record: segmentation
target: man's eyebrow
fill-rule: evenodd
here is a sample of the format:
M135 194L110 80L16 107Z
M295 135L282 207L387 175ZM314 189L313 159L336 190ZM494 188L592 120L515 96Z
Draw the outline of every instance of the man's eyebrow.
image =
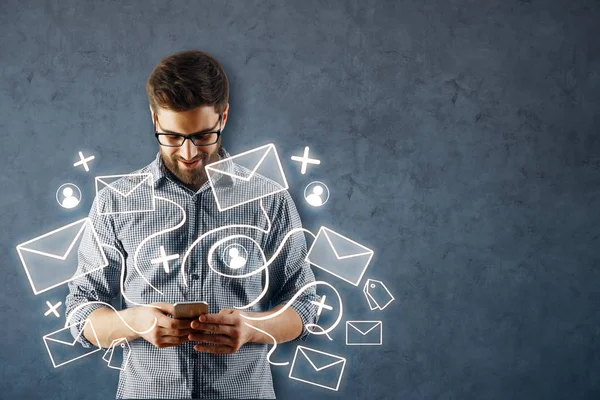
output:
M192 133L189 135L192 135L209 132L215 131L220 119L219 119L213 127L207 129ZM176 132L169 130L163 128L163 129L165 132L166 133L182 135L182 133Z

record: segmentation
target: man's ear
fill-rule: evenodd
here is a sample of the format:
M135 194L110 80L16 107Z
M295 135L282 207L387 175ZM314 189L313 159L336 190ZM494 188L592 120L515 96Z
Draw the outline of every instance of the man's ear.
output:
M226 122L228 115L229 107L229 103L228 103L225 108L223 112L223 117L222 119L223 129Z
M154 111L150 105L149 107L151 115L151 119L153 124L154 124L155 118L157 115Z

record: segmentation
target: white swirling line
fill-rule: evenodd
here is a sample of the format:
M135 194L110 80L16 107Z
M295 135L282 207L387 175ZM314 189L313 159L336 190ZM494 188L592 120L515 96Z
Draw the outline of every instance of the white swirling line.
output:
M137 247L134 254L134 268L146 283L156 291L164 296L164 293L155 287L148 281L139 268L137 263L139 252L141 249L141 247L151 239L155 237L166 233L178 229L185 224L187 217L185 210L180 205L173 201L163 197L155 196L155 199L159 199L173 204L181 210L183 215L182 220L178 224L173 227L167 228L165 229L150 235L144 239L140 243Z
M183 226L187 218L185 211L180 205L173 201L156 195L155 198L169 202L181 209L183 217L181 221L175 226L160 231L146 237L138 246L134 254L134 268L146 283L157 292L164 296L164 293L155 287L148 281L139 268L137 264L137 260L139 252L142 246L151 239L162 234L175 230ZM65 328L67 327L71 318L73 313L85 306L92 304L103 304L107 306L117 313L117 315L129 329L138 334L144 334L150 332L157 325L157 320L156 316L152 327L144 331L138 331L132 328L122 317L113 306L105 302L99 301L92 301L80 305L73 309L66 319ZM121 271L120 286L123 297L127 300L136 305L162 309L158 306L137 303L130 300L125 293L123 284L124 276L124 256L116 247L106 244L101 245L111 248L118 252L121 260ZM268 226L267 231L254 226L244 225L239 226L257 229L267 233L271 230L271 223L261 201L260 202L261 209L265 215L267 220ZM232 226L228 226L217 228L206 233L195 241L186 254L190 252L192 247L196 245L202 238L208 235L224 229L231 228ZM259 299L266 293L264 290ZM268 283L268 273L266 278ZM268 289L267 285L264 286ZM185 274L184 279L185 282Z
M267 361L271 364L277 366L284 366L289 365L289 362L278 363L271 361L271 357L277 347L277 342L275 338L269 333L246 322L245 321L245 325L270 337L272 341L273 339L273 346L269 351L267 354Z
M252 229L260 231L264 233L269 233L272 227L271 222L267 213L263 206L262 199L260 199L260 207L262 211L266 218L267 224L268 226L266 230L256 226L240 224L236 224L219 227L204 233L195 240L188 248L182 259L181 266L181 272L183 280L185 285L188 286L185 271L185 265L188 257L193 249L202 239L211 234L227 229L241 228L245 228Z
M269 282L269 275L268 268L282 250L288 238L295 232L305 232L316 238L313 233L303 228L295 228L288 232L284 237L278 248L271 258L267 261L263 251L259 244L253 239L246 235L231 235L218 241L210 248L208 256L209 267L215 272L223 276L235 278L244 278L260 273L264 268L266 282L264 291L253 301L247 305L234 308L241 309L249 308L262 299L268 290ZM256 270L247 274L239 275L229 275L216 270L212 265L211 258L216 248L222 243L237 237L245 237L257 245L265 264ZM343 304L338 291L331 285L324 281L315 281L304 286L280 309L275 313L262 317L251 317L240 314L245 319L258 321L272 319L285 312L304 290L311 286L325 284L334 290L339 301L340 309L338 317L333 325L326 330L317 324L308 324L304 327L311 333L317 335L325 335L332 340L328 334L339 324L343 314ZM271 232L272 224L260 199L260 205L261 209L266 218L268 226L267 230L251 225L235 224L217 228L205 233L196 239L185 253L181 266L181 271L186 287L188 282L185 278L185 263L192 249L206 236L226 229L241 228L255 229L265 233ZM185 210L175 202L168 199L156 196L156 198L172 203L182 210L183 217L181 222L175 226L155 233L144 239L138 246L134 255L134 268L149 286L159 293L164 296L163 292L154 287L143 275L137 265L137 257L142 246L151 239L167 232L175 230L183 226L186 220ZM111 308L129 329L138 334L145 334L154 329L157 323L156 316L153 324L148 330L138 331L131 327L121 316L114 307L107 303L99 301L93 301L81 305L75 308L66 319L65 327L67 327L71 316L81 307L91 304L103 304ZM123 288L124 270L124 256L118 249L110 245L102 244L118 252L121 259L121 276L120 283L122 296L130 302L139 306L151 307L161 309L157 306L137 303L128 298ZM274 363L270 359L277 346L277 341L271 334L250 324L244 323L248 326L268 336L273 340L274 344L268 355L268 362L276 366L287 365L290 363ZM316 332L309 328L318 327L322 331Z
M216 273L220 275L232 278L245 278L259 273L264 269L266 274L265 278L267 283L262 293L253 301L247 305L234 308L241 309L245 309L254 305L263 298L268 290L269 275L268 268L283 249L287 240L293 233L300 232L304 232L315 238L313 233L303 228L296 228L291 230L285 235L276 251L271 258L267 261L262 249L255 240L246 235L231 235L220 240L211 246L208 255L208 259L209 267ZM265 264L256 270L246 274L238 275L231 275L223 273L215 269L212 263L212 255L217 247L222 243L236 237L244 237L250 240L257 245ZM324 281L315 281L302 287L283 308L268 316L255 318L242 315L242 317L252 320L265 320L276 317L286 310L299 296L302 291L313 285L320 284L324 284L332 288L338 298L340 306L340 312L334 324L329 329L324 329L320 326L316 324L307 324L306 329L311 333L317 335L325 335L332 340L328 333L332 331L340 322L342 315L343 306L341 297L335 287ZM203 239L209 235L226 229L243 228L251 229L260 231L268 234L273 226L260 198L259 203L268 225L267 230L256 226L241 224L234 224L216 228L205 233L198 237L188 248L182 259L180 271L185 284L187 287L186 271L185 266L191 252L196 245ZM161 231L150 236L143 241L137 248L134 258L136 257L141 246L151 238L155 237L163 233L177 229L185 223L185 212L181 206L170 200L158 196L156 197L174 204L182 210L184 217L178 226ZM317 327L322 330L317 332L308 328L311 327ZM134 265L137 271L142 275L134 260ZM158 292L162 294L162 292L150 285Z
M156 327L158 318L154 317L154 321L152 325L148 330L142 331L138 331L134 329L127 323L113 306L105 302L99 301L92 301L80 305L74 308L66 318L65 328L69 326L69 322L73 314L78 310L85 306L92 304L102 304L107 306L112 309L128 328L134 332L138 334L143 334L147 333L151 331ZM119 282L120 282L120 289L121 293L126 300L138 306L141 306L161 309L161 307L155 305L143 304L132 301L126 294L124 288L124 282L125 260L124 255L115 247L111 245L106 244L102 244L102 246L113 249L119 254L121 262L121 270Z
M251 238L245 235L232 235L222 239L213 244L209 250L208 255L208 263L211 270L220 275L232 278L245 278L259 273L264 269L266 272L267 283L268 281L268 268L279 254L282 250L286 242L291 235L297 232L305 232L316 238L313 233L303 228L294 228L285 235L279 247L269 260L262 266L254 271L245 274L237 275L232 275L223 273L215 269L212 263L212 255L218 246L222 243L236 237L245 237L256 244L260 252L262 259L266 259L262 248ZM316 324L307 324L306 327L309 332L316 335L325 335L331 340L328 334L338 325L343 313L343 304L338 291L330 284L324 281L316 281L308 284L299 289L296 293L286 304L286 305L276 312L267 316L261 317L250 317L242 315L245 319L254 320L265 320L274 318L284 312L300 296L301 292L311 286L318 284L324 284L333 289L337 296L340 306L340 311L337 319L333 325L328 329L324 329L320 326ZM252 302L246 306L234 307L238 309L245 309L259 302L267 291L263 289L263 292ZM322 330L319 332L312 331L309 327L318 327ZM185 267L182 262L182 269ZM268 289L268 284L264 286Z
M265 255L260 246L255 240L245 235L231 235L220 240L213 244L209 250L207 258L210 267L214 272L223 276L234 278L244 278L258 274L264 269L265 271L265 288L261 294L253 301L247 305L234 308L243 309L253 306L265 296L269 286L269 266L280 253L287 240L293 233L305 231L314 236L311 232L302 228L296 228L287 233L283 239L281 244L269 261L267 261ZM216 270L212 263L212 256L219 245L224 242L238 237L244 237L256 244L260 252L264 265L256 270L246 274L236 275L229 275ZM289 308L294 301L300 296L302 292L312 285L325 284L331 287L337 295L340 306L340 311L336 322L327 330L316 324L307 324L306 328L310 333L318 335L325 335L330 340L334 340L327 334L338 325L342 317L343 310L343 306L341 298L335 287L323 281L315 281L304 286L277 312L264 317L249 317L240 313L241 317L248 320L265 320L275 318ZM279 363L270 360L277 346L277 342L274 336L263 330L245 322L245 325L266 335L273 340L273 346L267 354L267 361L271 364L277 366L284 366L289 365L289 362ZM321 331L317 333L309 328L318 327Z

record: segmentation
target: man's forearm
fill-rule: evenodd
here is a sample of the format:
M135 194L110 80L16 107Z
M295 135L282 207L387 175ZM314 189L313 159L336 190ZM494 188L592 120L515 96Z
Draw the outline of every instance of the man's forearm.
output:
M116 312L108 308L103 307L95 310L87 317L92 323L86 325L83 334L93 344L101 347L108 348L114 339L124 338L128 341L132 341L142 336L134 332L123 322L119 315L133 328L140 331L146 330L151 326L145 323L149 326L138 326L141 322L137 321L138 307L123 310ZM303 323L298 313L291 307L275 317L259 321L243 319L250 325L267 332L274 337L278 344L290 341L296 338L302 333ZM251 332L250 342L272 344L273 340L268 336L252 328L248 328ZM250 317L262 317L270 315L281 309L284 305L282 304L266 312L241 313ZM98 338L99 343L96 342L91 325Z
M245 320L248 324L267 332L274 337L278 343L284 343L296 339L302 333L303 325L302 321L299 315L294 309L290 307L281 314L273 318L258 321L252 320ZM254 333L250 341L256 343L261 343L272 344L273 340L268 336L256 330L252 329ZM262 312L242 313L250 317L263 317L274 313L281 309L284 305L282 304L266 312Z
M106 307L102 307L95 310L88 316L88 320L90 320L91 324L86 324L85 329L83 333L85 338L97 346L108 348L114 339L125 338L128 342L136 339L141 336L134 332L126 326L116 312ZM134 309L125 309L118 312L128 324L133 325L133 317ZM92 325L97 337L100 343L96 343L96 339L92 330Z

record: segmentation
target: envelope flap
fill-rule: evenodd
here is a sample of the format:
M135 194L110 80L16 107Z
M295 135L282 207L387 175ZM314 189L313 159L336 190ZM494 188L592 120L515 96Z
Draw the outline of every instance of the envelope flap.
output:
M70 253L83 233L87 225L92 223L89 218L85 218L60 228L18 245L17 248L21 251L25 251L38 254L44 256L64 260L68 257Z
M232 178L238 178L237 174L235 170L234 163L230 158L222 160L206 165L205 169L208 177L211 178L215 175L218 174L226 175Z
M347 321L347 324L352 327L363 335L367 334L376 328L381 326L383 322L379 321Z
M89 319L61 329L51 333L43 336L44 340L50 341L70 346L74 346L78 341L79 337L82 335L85 328L85 324L80 333L77 337L73 338L70 330L72 326L75 326L89 323Z
M44 338L48 341L50 341L70 346L74 346L77 342L77 340L73 338L71 334L67 332L67 333L61 335L45 336ZM68 334L68 336L67 340L58 339L57 336L62 337L67 337Z
M308 348L302 346L298 346L298 351L301 352L306 359L316 371L320 371L327 368L345 361L345 359L340 357L316 350Z
M343 259L365 255L369 255L373 254L373 251L356 242L341 235L323 226L321 232L325 236L337 258L339 259Z
M152 173L142 173L140 174L118 175L102 176L96 177L96 181L108 189L117 193L124 197L128 197L138 188L145 183L151 186L152 182Z
M208 165L206 167L207 172L211 171L216 172L236 178L245 181L249 181L254 175L274 147L271 143L252 150L244 152L226 159L215 162ZM233 166L234 162L241 167L242 173L236 172Z

